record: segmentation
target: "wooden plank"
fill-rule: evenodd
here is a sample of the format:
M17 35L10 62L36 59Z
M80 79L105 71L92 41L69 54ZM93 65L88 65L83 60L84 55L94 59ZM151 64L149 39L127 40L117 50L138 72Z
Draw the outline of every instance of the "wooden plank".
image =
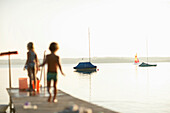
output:
M45 90L41 90L40 93L38 93L34 95L33 94L26 91L21 91L17 88L13 88L11 89L7 89L10 97L11 95L12 102L14 106L15 112L18 113L55 113L63 111L66 108L74 104L78 105L80 107L90 108L91 109L93 113L119 113L104 108L100 106L95 105L91 103L81 100L70 95L60 90L58 90L57 98L59 102L55 103L50 102L52 103L47 102L48 97L48 93L47 92L45 88ZM31 102L32 105L37 105L37 109L24 109L23 106L25 102ZM44 89L43 87L42 89Z

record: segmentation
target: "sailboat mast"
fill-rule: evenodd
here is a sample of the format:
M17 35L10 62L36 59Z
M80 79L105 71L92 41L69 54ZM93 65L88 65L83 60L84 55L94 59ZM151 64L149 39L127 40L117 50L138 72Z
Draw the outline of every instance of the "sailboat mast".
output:
M147 64L148 62L148 37L146 40L146 45L147 57Z
M90 51L90 28L88 28L88 33L89 45L89 62L91 62Z

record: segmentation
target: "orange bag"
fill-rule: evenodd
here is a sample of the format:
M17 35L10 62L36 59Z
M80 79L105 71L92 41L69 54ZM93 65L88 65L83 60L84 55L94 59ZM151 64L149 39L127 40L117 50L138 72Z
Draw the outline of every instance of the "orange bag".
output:
M28 89L28 87L27 78L19 78L19 89Z

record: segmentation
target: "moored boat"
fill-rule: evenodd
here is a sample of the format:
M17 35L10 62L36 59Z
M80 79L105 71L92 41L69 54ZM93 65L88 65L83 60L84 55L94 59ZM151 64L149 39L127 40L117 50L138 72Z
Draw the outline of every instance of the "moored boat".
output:
M138 66L140 67L154 67L158 65L156 64L148 64L148 40L146 40L146 44L147 54L147 63L143 62Z
M92 72L96 71L97 66L95 66L91 63L90 50L90 31L88 27L88 31L89 43L89 62L79 62L79 64L77 66L73 67L77 72Z
M140 67L152 67L153 66L154 67L158 65L156 64L150 64L142 62L139 66Z
M81 62L76 66L73 68L77 70L75 71L96 71L97 66L95 66L90 62Z

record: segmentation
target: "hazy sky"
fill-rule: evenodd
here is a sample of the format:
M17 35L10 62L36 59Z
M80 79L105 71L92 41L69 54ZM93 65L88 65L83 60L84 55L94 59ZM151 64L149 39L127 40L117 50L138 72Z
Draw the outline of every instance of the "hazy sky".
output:
M39 58L43 57L44 50L48 50L49 44L53 41L58 42L60 47L58 53L60 56L65 58L70 57L88 57L89 53L88 49L88 27L90 28L91 46L91 57L102 57L107 56L112 57L116 56L127 57L134 57L137 52L139 56L147 56L146 41L148 39L148 56L163 56L170 57L170 0L0 0L0 52L16 50L20 53L16 56L12 56L12 58L26 58L27 47L26 47L28 42L32 41L35 45L35 50L37 53Z

